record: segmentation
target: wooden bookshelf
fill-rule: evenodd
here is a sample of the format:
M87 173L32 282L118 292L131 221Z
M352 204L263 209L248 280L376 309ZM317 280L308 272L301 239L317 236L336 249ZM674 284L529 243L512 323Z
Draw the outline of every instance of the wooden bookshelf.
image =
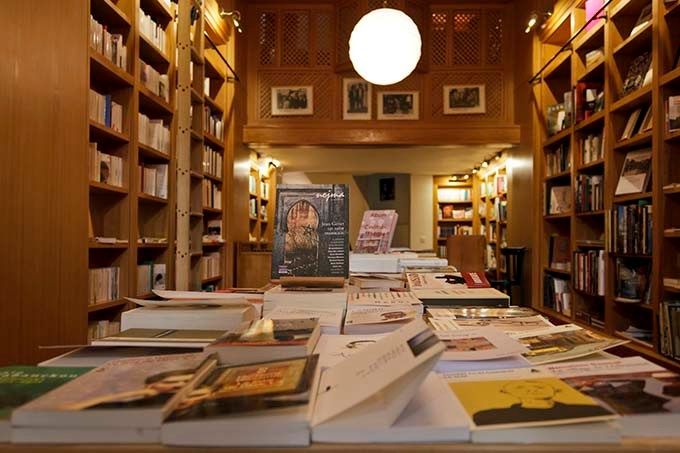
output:
M455 180L450 176L434 176L433 209L434 220L433 231L433 248L439 257L446 258L446 240L448 235L443 232L453 228L452 234L478 234L480 230L477 206L479 199L477 195L477 188L473 177L468 175L466 180L464 176L456 176ZM460 190L469 190L469 197L464 199L460 198L453 201L444 201L441 197L442 191L447 189ZM469 218L455 218L442 214L443 210L451 210L456 211L470 211Z
M645 2L638 0L619 0L608 7L606 20L599 20L574 40L573 52L560 53L534 90L540 100L539 119L534 124L540 130L541 140L536 144L534 166L538 179L535 184L535 206L545 206L550 184L570 184L572 196L572 210L555 216L545 210L537 212L538 232L533 267L534 292L532 305L541 312L563 322L574 322L596 329L602 321L605 333L617 336L632 326L651 330L652 339L650 343L635 342L630 348L653 359L673 360L661 356L659 348L659 309L662 299L678 299L664 288L662 277L679 278L680 266L675 258L680 252L680 243L674 235L664 235L664 229L680 227L680 198L677 190L664 190L663 186L680 181L680 168L676 163L680 145L667 136L664 108L667 97L680 94L680 71L673 60L680 45L680 35L671 30L671 21L678 2L666 5L662 0L653 0L653 18L648 24L631 33ZM645 205L653 205L652 254L617 253L612 243L612 213L618 206ZM580 121L574 121L557 133L549 136L544 120L548 106L562 102L563 92L573 92L579 82L595 83L604 93L604 104L601 110ZM552 17L539 37L540 58L535 70L555 55L563 44L585 24L585 2L577 0L564 13ZM650 304L616 303L618 261L625 263L642 263L650 267ZM652 175L646 192L627 195L614 195L627 152L640 149L652 149ZM604 251L604 296L576 289L575 252ZM634 58L647 51L652 55L652 82L624 95L623 88L629 66ZM585 211L576 207L580 178L601 176L603 206ZM567 310L545 304L544 296L545 275L555 275L569 281ZM554 235L567 236L572 264L569 272L550 268L550 238ZM570 144L569 169L549 177L546 172L547 153L564 143ZM630 114L640 108L643 116L646 107L651 108L652 129L621 139ZM600 134L604 142L602 157L586 160L588 139ZM605 56L586 65L586 52L602 48ZM600 321L594 325L588 319Z

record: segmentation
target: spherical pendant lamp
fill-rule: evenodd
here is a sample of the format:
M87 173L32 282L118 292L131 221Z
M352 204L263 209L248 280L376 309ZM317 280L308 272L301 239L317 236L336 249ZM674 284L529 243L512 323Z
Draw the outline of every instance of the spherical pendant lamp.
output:
M349 42L349 56L355 70L365 80L377 85L390 85L405 79L415 68L420 58L422 41L418 28L411 18L402 11L390 8L381 8L372 11L363 16L356 24L351 34Z

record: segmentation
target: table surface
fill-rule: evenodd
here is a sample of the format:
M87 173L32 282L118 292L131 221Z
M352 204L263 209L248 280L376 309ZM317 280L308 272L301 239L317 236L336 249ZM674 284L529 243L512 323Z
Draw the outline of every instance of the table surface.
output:
M93 453L157 453L161 452L176 453L218 453L222 452L237 453L296 453L300 452L341 453L349 451L374 453L437 452L530 452L534 453L545 452L567 452L572 453L577 450L592 452L648 452L671 451L680 452L680 438L668 439L651 438L647 439L625 439L619 444L472 444L468 443L424 444L317 444L304 448L212 448L200 447L172 448L159 445L28 445L0 444L0 453L52 453L56 452Z

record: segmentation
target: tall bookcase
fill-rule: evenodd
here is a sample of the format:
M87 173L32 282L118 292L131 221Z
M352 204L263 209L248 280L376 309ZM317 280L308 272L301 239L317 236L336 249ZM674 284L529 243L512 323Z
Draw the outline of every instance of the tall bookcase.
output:
M451 176L434 176L433 213L435 221L433 227L433 248L439 257L446 258L446 237L455 234L479 234L479 215L477 211L478 201L477 188L473 182L473 178L467 175L467 180L457 176L455 181ZM450 199L442 196L448 190L453 190L459 193L463 190L468 190L469 196ZM469 210L472 214L462 217L454 213Z
M149 291L139 292L140 279L148 278L151 283L152 275L142 276L137 265L152 264L160 274L164 265L165 286L169 288L173 286L173 278L174 192L174 110L175 94L173 88L175 79L174 44L174 4L160 0L89 0L90 15L111 34L121 34L126 53L124 66L120 67L91 45L89 47L89 88L122 106L122 126L119 132L88 115L89 142L96 143L97 150L122 159L122 186L117 186L89 179L89 214L90 228L88 241L90 270L110 266L118 269L118 289L109 300L88 301L88 316L90 325L103 321L117 321L120 312L128 306L123 297L149 297ZM158 149L140 138L139 113L153 120L159 120L171 131L165 149ZM152 195L144 192L141 183L143 166L163 166L167 178L166 193ZM142 76L144 63L160 74L167 75L167 100L146 87ZM160 48L140 30L141 14L147 15L165 31L165 48ZM104 243L94 240L101 237L115 238L116 243Z
M534 160L536 206L547 206L552 187L569 187L571 209L556 215L539 209L537 221L539 234L534 266L534 308L563 322L573 322L620 337L633 340L628 344L631 349L665 363L677 363L659 353L659 316L661 300L672 297L670 288L664 288L663 277L677 278L680 274L678 234L665 234L664 230L680 226L677 190L668 185L680 182L680 166L678 162L678 136L667 133L664 108L667 97L680 93L680 69L674 67L680 40L677 24L679 7L678 2L666 3L662 0L618 0L606 7L606 19L597 19L563 52L558 51L586 22L585 1L576 1L562 13L553 16L540 37L540 67L557 55L544 71L534 92L539 97L538 128L540 137ZM546 108L562 101L563 92L573 92L580 82L595 83L604 93L604 102L601 109L551 135L547 133ZM653 253L638 254L622 253L613 242L613 214L620 206L652 206L652 226L649 231ZM652 149L651 178L648 187L639 194L614 195L627 152L640 149ZM649 268L650 303L624 303L617 297L618 267L622 262L625 266ZM576 254L589 252L602 257L604 285L596 290L584 290L575 269ZM651 53L652 81L631 92L622 93L628 69L632 59L646 51ZM602 205L577 209L576 198L580 181L593 175L602 181ZM621 140L630 113L650 106L652 128ZM551 269L551 239L554 235L568 238L571 267ZM568 307L555 306L545 294L547 275L568 281L566 292ZM602 156L589 155L589 138L602 134ZM632 33L643 8L652 4L652 20ZM631 337L628 333L632 327L651 331L650 341ZM568 151L562 166L551 166L555 153ZM604 51L601 57L586 61L586 54L599 47Z
M190 272L190 290L213 290L224 286L226 271L226 228L225 215L227 202L226 183L228 158L225 138L228 116L228 83L227 68L220 55L226 55L227 35L202 13L191 27L191 82L190 181Z
M271 159L263 158L257 152L252 151L249 158L250 169L248 189L249 199L249 208L248 212L249 232L248 249L254 250L270 249L273 239L276 189L277 168L269 163Z
M505 157L499 157L498 161L493 161L487 170L483 169L477 173L475 180L478 195L477 214L479 218L479 233L485 236L487 245L486 258L488 270L492 277L500 279L507 269L500 250L507 245L508 225L508 198L507 169Z

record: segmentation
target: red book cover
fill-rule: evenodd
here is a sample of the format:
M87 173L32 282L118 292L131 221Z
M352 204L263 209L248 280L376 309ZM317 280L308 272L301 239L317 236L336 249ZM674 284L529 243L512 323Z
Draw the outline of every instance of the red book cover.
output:
M477 272L460 272L468 288L490 288L491 286L489 282L483 273Z

